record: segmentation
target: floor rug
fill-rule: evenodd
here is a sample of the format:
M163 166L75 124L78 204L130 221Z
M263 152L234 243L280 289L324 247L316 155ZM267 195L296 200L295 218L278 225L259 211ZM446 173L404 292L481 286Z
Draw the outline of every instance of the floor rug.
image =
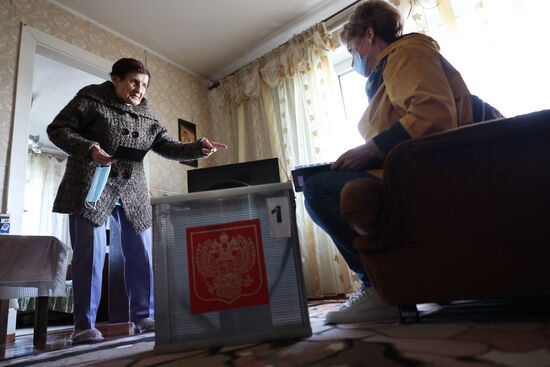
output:
M529 367L550 367L550 310L548 303L532 302L528 303L492 302L465 302L448 305L422 305L420 322L408 325L402 324L397 320L339 325L324 325L325 312L339 307L339 301L310 302L309 310L313 333L311 338L296 340L280 340L271 342L158 355L154 354L154 333L111 339L95 345L84 345L68 347L58 350L0 361L0 366L96 366L100 367L195 366L361 366L385 367L408 366L487 367L492 366Z

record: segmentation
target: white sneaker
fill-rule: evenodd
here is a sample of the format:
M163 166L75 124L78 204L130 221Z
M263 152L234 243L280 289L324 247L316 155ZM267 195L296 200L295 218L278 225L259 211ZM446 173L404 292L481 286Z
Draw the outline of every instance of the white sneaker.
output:
M155 323L154 319L150 318L142 318L134 322L134 332L138 333L142 333L154 331L155 329Z
M88 329L75 329L72 334L69 341L72 345L88 343L95 343L100 342L104 340L104 338L99 330L95 328Z
M350 295L346 302L345 301L338 310L329 312L325 315L325 322L328 324L341 324L388 319L398 318L399 314L398 307L386 305L372 286L367 288L362 286L358 291Z

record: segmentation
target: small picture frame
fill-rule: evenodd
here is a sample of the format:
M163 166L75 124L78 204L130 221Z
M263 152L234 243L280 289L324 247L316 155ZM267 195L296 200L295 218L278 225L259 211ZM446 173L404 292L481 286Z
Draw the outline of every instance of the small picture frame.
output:
M197 140L196 128L195 124L188 121L182 119L178 119L178 137L180 142L187 143L191 143ZM180 163L188 165L195 167L198 167L198 160L196 159L190 160L180 161Z

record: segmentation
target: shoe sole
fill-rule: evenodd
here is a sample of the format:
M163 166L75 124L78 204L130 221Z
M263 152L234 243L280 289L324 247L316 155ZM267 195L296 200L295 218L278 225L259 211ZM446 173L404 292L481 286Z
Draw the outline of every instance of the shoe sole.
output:
M134 326L133 331L133 335L137 335L147 333L154 332L155 330L154 328L150 329L141 329L137 326Z
M103 341L106 340L102 337L102 338L87 339L83 340L71 341L71 345L90 344L98 343Z

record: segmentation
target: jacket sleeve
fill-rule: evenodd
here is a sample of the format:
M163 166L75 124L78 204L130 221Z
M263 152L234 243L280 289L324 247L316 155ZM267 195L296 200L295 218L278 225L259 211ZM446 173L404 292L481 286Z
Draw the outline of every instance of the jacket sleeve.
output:
M161 127L154 140L152 147L153 151L166 158L176 160L187 160L191 159L202 158L202 144L203 138L191 143L183 143L174 139L170 135L165 128Z
M47 127L47 133L50 140L58 147L71 156L82 161L90 160L90 150L93 145L98 145L98 143L84 137L81 133L90 122L93 115L89 113L91 106L89 100L77 95L65 106Z
M425 47L415 45L391 54L384 72L384 82L390 102L398 110L403 111L403 117L396 121L393 127L373 138L375 142L386 154L398 143L409 138L415 138L437 132L448 130L457 126L457 116L456 107L452 90L441 63L440 54L435 50Z

